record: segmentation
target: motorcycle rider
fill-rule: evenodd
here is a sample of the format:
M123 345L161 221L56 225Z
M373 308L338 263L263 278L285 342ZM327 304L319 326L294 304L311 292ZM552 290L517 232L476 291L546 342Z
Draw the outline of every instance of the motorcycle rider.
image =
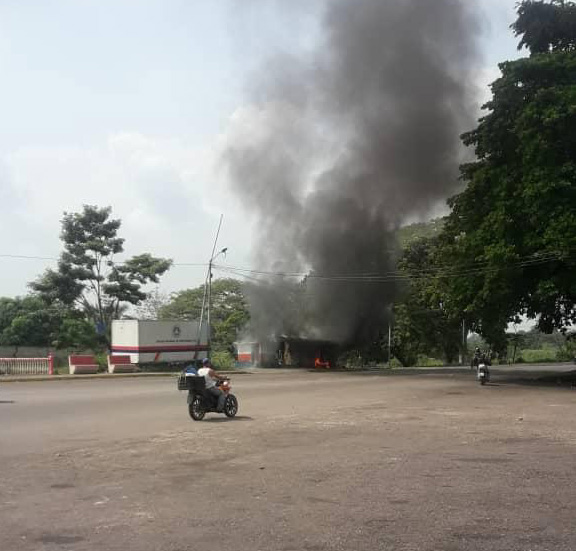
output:
M474 355L472 359L471 365L471 369L477 368L480 362L481 356L482 358L482 353L479 347L476 347L475 350Z
M218 399L217 412L223 412L226 398L225 394L221 389L216 386L218 381L224 381L225 379L217 374L213 368L211 361L207 358L204 358L202 362L202 367L198 371L198 375L204 377L206 386L206 390Z

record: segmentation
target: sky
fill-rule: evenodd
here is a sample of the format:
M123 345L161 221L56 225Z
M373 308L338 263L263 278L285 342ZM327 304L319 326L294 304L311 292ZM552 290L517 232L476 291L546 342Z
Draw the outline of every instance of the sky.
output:
M0 296L25 295L28 283L54 264L61 250L60 221L64 212L76 212L85 204L112 206L114 218L121 218L126 257L145 252L173 259L176 265L162 280L161 292L168 293L202 284L220 215L225 215L218 245L228 248L227 263L234 266L251 266L251 236L259 230L229 191L218 160L224 144L249 124L247 90L254 75L276 51L302 56L314 44L321 1L301 0L1 0L0 5L0 121L0 204L2 208L0 239ZM484 29L481 45L484 68L478 73L479 105L490 96L487 85L498 76L497 63L518 57L517 44L508 27L514 19L515 0L475 0L483 9Z

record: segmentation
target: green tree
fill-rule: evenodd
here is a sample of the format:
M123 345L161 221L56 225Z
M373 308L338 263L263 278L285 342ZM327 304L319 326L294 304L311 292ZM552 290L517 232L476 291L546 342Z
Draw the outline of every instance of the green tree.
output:
M538 320L539 329L550 333L554 328L563 329L576 321L576 280L573 276L576 264L576 50L562 38L552 42L550 36L562 36L562 28L548 28L549 47L539 54L541 42L529 34L526 19L538 2L522 2L519 6L519 19L515 28L534 52L531 57L501 64L502 77L492 84L493 99L484 107L489 113L480 120L478 128L463 136L465 144L474 147L478 160L462 166L462 178L468 187L449 202L452 209L442 235L443 263L452 265L443 282L449 308L463 313L470 320L471 328L479 333L497 350L506 350L506 326L521 314ZM554 2L554 9L564 13L569 20L573 17L574 4Z
M211 321L213 332L213 348L218 351L232 351L232 344L237 339L239 332L248 324L249 316L246 299L244 295L242 283L234 279L219 279L212 282L212 298ZM202 285L196 288L180 291L172 296L171 301L160 309L160 319L191 320L199 320L206 287Z
M518 18L512 27L516 36L522 37L518 48L527 47L533 54L546 53L552 51L560 51L573 50L576 46L576 5L572 2L564 0L552 0L548 3L541 0L527 0L518 4Z
M142 254L120 263L115 262L115 256L123 252L124 240L117 235L121 224L120 220L110 219L111 209L85 205L81 213L65 213L62 222L61 238L64 244L64 249L56 270L49 269L36 281L30 284L31 288L49 304L57 303L72 309L79 309L91 323L109 328L111 321L119 316L126 305L138 305L148 297L143 287L150 283L158 283L160 278L170 267L172 261L153 257L149 254Z
M97 334L93 325L85 319L82 318L69 316L62 319L61 323L57 330L53 344L57 348L62 349L95 350L104 348L104 343L101 335Z
M97 335L94 325L83 318L81 313L77 311L72 311L59 304L48 304L38 296L30 295L22 298L0 298L0 345L17 347L24 346L31 346L65 348L94 349L103 346L102 339Z
M442 288L438 284L438 238L422 238L414 241L406 247L399 263L399 268L406 278L403 300L396 304L394 310L393 354L405 366L414 365L420 354L442 358L449 364L455 361L461 346L461 316L455 315L444 307Z
M61 312L54 308L50 308L38 297L29 296L22 298L0 298L0 344L7 346L52 346L52 340L61 320Z

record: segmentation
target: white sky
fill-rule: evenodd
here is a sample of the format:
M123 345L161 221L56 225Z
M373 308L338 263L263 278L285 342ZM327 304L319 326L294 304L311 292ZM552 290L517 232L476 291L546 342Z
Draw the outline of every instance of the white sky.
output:
M126 255L146 252L173 259L179 263L206 263L220 213L225 215L220 245L229 247L228 263L244 267L250 264L250 220L227 190L216 162L219 149L230 131L234 114L245 108L243 92L251 74L275 51L305 50L314 40L315 10L280 10L279 4L315 4L306 0L27 0L1 0L0 7L0 201L1 208L0 255L58 256L60 252L59 229L63 211L77 211L84 203L113 206L114 216L123 219L122 236L126 238ZM497 76L497 62L517 57L516 41L507 27L514 19L515 0L474 0L483 6L487 23L483 43L485 66L477 81L483 88ZM0 297L26 293L26 284L54 262L0 257ZM204 280L204 267L174 267L162 282L162 291L169 292L197 285Z

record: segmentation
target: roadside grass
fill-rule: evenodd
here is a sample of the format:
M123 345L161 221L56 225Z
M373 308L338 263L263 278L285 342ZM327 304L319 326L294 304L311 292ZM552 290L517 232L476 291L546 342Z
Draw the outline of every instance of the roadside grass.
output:
M516 359L515 363L553 363L558 361L558 350L553 348L543 348L541 349L525 349L521 350Z
M416 367L444 367L444 362L436 358L428 357L423 355L419 355Z

